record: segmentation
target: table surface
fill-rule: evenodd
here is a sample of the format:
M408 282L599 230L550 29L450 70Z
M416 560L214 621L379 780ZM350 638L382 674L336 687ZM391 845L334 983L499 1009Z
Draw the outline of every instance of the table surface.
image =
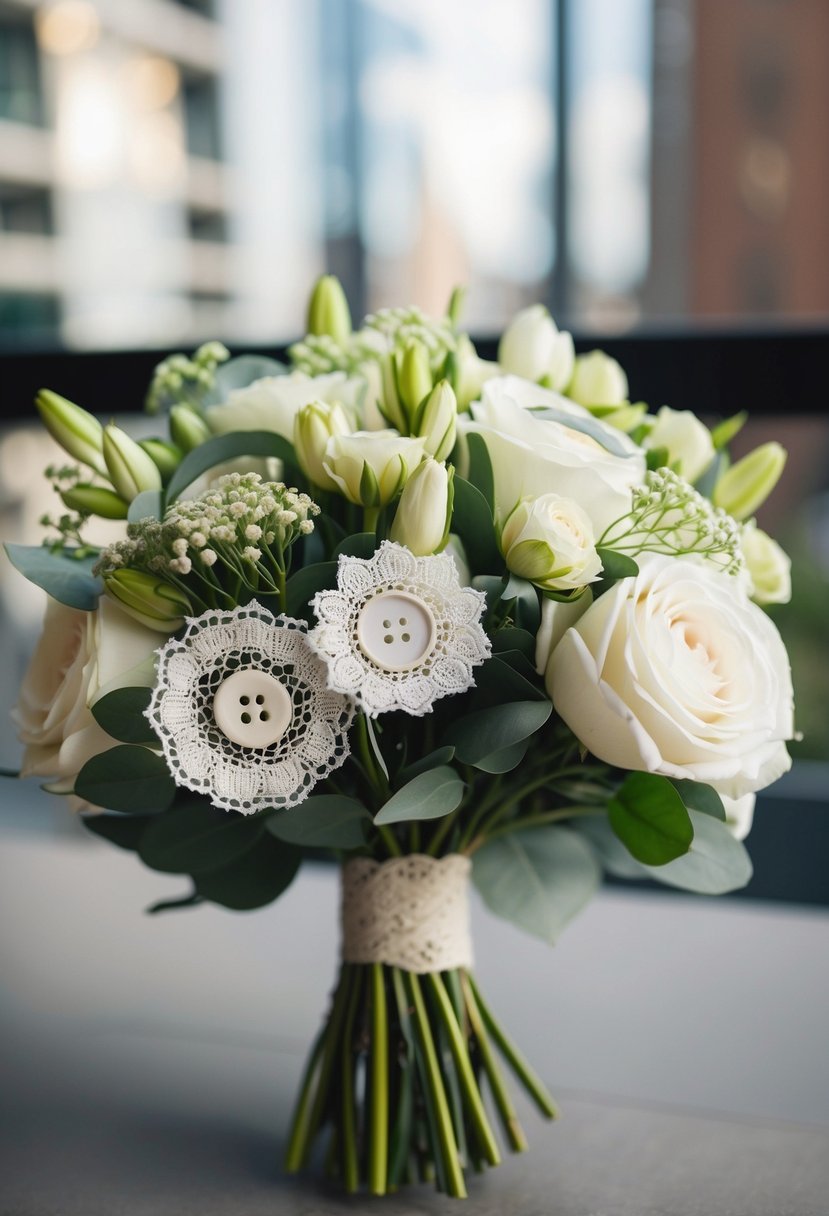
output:
M325 867L308 867L280 903L253 914L232 914L211 906L152 918L141 914L151 901L181 892L182 880L149 872L132 856L71 831L56 834L6 830L0 840L0 1050L5 1058L0 1089L0 1215L5 1216L247 1216L362 1211L369 1199L344 1200L311 1179L286 1181L279 1171L283 1140L304 1051L322 1013L336 964L337 875ZM561 1103L564 1117L552 1127L525 1109L531 1152L471 1182L471 1211L524 1216L825 1216L829 1208L829 959L826 912L656 894L603 892L551 951L473 907L478 979ZM386 1216L459 1210L453 1203L420 1186L383 1201Z

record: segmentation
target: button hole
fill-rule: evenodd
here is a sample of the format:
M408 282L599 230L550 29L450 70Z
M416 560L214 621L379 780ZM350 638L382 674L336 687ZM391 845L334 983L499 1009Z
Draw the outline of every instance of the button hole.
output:
M402 626L406 626L407 622L407 618L400 618L398 623Z
M392 623L388 620L384 620L383 623L383 627L386 629L390 628L391 624Z
M241 723L248 725L251 721L251 715L244 711L241 715Z
M259 717L261 721L267 721L270 716L268 711L264 710L260 712Z
M246 695L241 695L238 702L242 705L248 705L250 698Z
M392 643L394 639L393 639L392 635L388 634L384 636L384 641L387 645Z
M402 641L406 643L407 643L411 640L410 635L410 634L404 632L402 635Z
M263 695L259 693L255 699L257 705L263 705L265 699Z

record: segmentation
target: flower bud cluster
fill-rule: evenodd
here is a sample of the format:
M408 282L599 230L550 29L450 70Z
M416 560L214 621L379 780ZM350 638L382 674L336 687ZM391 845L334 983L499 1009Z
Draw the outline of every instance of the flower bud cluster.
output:
M656 552L679 557L694 554L710 559L729 574L738 574L744 565L740 529L734 519L723 510L715 506L675 472L663 468L646 474L645 484L633 490L632 510L609 526L598 542L598 546L635 555L642 552Z
M229 350L220 342L214 340L205 343L189 358L181 353L171 355L156 366L146 400L146 408L149 413L157 413L175 403L180 402L198 404L213 386L218 365L229 358Z

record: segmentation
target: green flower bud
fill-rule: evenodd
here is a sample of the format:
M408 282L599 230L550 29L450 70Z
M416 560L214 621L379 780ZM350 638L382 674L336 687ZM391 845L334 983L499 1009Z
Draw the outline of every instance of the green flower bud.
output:
M770 442L760 446L726 470L717 481L713 493L713 503L722 508L738 520L743 520L753 515L770 494L781 476L787 457L785 449L778 442Z
M41 418L49 433L70 456L105 476L107 471L102 452L103 446L103 428L96 418L83 409L50 390L40 390L35 403Z
M419 406L423 400L432 390L432 374L427 351L424 345L416 340L411 340L402 350L395 353L396 386L399 399L408 418L413 419Z
M139 441L139 445L151 458L159 470L163 483L167 483L183 459L184 454L182 450L174 444L158 438L151 438Z
M162 486L161 475L155 463L139 445L119 427L111 424L104 428L103 439L103 452L107 474L116 492L129 503L140 493L150 490L160 490Z
M103 575L105 592L116 600L128 614L149 628L167 634L174 632L182 626L184 617L192 612L187 595L174 585L155 575L141 571L125 568Z
M457 419L457 400L455 394L448 381L444 379L439 382L432 391L422 402L417 412L414 428L415 434L425 438L425 451L439 461L445 460L454 447L456 435Z
M107 488L85 483L79 483L61 493L62 502L71 510L86 515L93 515L112 520L126 519L128 514L128 503L115 492Z
M173 406L170 411L169 422L171 438L173 442L182 452L186 453L199 446L212 436L206 423L193 409L182 403Z
M350 427L344 411L339 404L314 401L301 408L296 415L294 423L294 448L301 469L312 484L322 489L337 492L338 485L325 470L324 462L327 445L333 435L350 435Z
M325 335L331 338L339 345L345 344L352 331L352 323L346 296L338 279L330 274L319 278L310 297L307 319L307 332L313 335Z
M404 546L417 556L431 555L443 549L447 541L451 522L454 496L454 469L428 457L413 471L402 492L390 534L390 539Z

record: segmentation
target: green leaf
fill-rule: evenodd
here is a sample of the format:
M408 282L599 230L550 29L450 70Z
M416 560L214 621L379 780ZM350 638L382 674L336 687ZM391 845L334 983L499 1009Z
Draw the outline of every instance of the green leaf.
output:
M519 765L526 754L529 744L529 740L522 740L477 761L476 767L485 772L493 774L499 774L511 771Z
M141 744L158 744L158 738L143 712L148 708L153 691L146 687L125 687L111 692L96 700L90 708L93 716L101 728L114 738L124 743Z
M481 665L476 674L476 684L479 691L493 693L499 702L509 702L533 700L548 701L546 694L534 681L538 678L534 667L529 667L522 654L516 651L506 651L492 657Z
M652 448L646 450L646 467L648 471L654 471L668 466L669 458L669 452L667 448L663 446Z
M202 800L174 808L156 819L143 837L139 852L142 859L150 868L164 872L199 874L222 868L240 857L255 846L265 831L266 819L261 815L245 815L219 809Z
M536 643L536 636L528 630L515 627L506 627L498 630L493 637L493 652L497 654L506 651L519 651L533 666L535 661Z
M743 427L748 419L747 411L740 412L721 422L712 430L711 437L715 450L719 451L727 446Z
M533 408L529 410L532 416L560 423L569 429L588 435L607 451L620 458L630 458L639 454L637 450L631 451L619 432L603 424L599 420L592 417L576 416L559 411L552 407L544 407L539 409Z
M233 910L250 910L271 903L289 887L299 869L301 854L299 849L265 834L257 846L231 865L216 871L197 875L195 879L196 894Z
M378 547L378 540L375 532L363 532L346 536L336 547L333 554L335 558L344 555L366 559L371 558Z
M497 547L492 512L487 500L478 489L460 477L454 476L454 501L451 531L460 535L472 573L479 574L491 573L503 569L504 561Z
M164 510L163 492L156 490L148 490L140 493L133 499L128 508L128 522L136 522L143 519L154 519L159 520L163 518Z
M494 507L494 478L490 455L483 436L475 432L470 432L467 436L467 441L469 456L469 473L468 480L483 496L489 508L492 516Z
M202 897L194 890L183 897L160 900L148 906L145 910L148 915L155 915L171 911L177 911L198 906L202 901Z
M660 866L688 852L694 836L692 823L679 793L667 778L652 773L634 772L628 775L608 805L609 818L613 830L635 859L647 865Z
M11 564L30 581L47 592L52 598L67 606L84 611L93 611L96 607L103 588L100 580L92 575L92 568L97 560L97 554L79 559L68 556L63 552L52 552L44 546L30 546L8 543L5 548Z
M473 880L484 901L493 913L551 944L555 942L563 928L584 906L598 889L601 877L601 869L592 850L585 840L571 829L559 825L514 832L486 843L473 856Z
M513 744L530 737L546 723L552 711L552 702L546 700L520 701L491 707L468 715L454 722L446 732L444 742L455 746L457 758L463 763L474 765Z
M525 630L535 634L540 626L540 605L538 592L532 583L527 580L511 575L502 593L502 601L511 603L511 613L517 625Z
M449 763L454 757L455 751L454 747L445 746L438 748L408 765L400 771L399 778L402 782L406 783L422 773Z
M464 785L458 774L449 766L439 766L415 777L390 798L375 817L374 822L379 825L415 820L428 820L444 816L457 808L463 797Z
M172 503L201 475L218 465L241 456L277 457L289 463L295 463L294 447L281 436L273 432L263 431L243 431L220 435L208 440L188 453L174 473L167 490L167 504Z
M360 848L365 842L368 828L371 823L371 817L363 805L355 799L340 795L320 795L309 797L299 805L283 809L268 817L266 822L267 830L279 839L299 846L342 849Z
M708 815L725 822L726 814L721 797L713 788L700 782L688 780L671 779L672 783L679 793L686 809Z
M501 596L507 580L502 575L479 575L472 578L472 587L476 590L483 592L486 597L486 613L492 612L501 599Z
M267 356L246 354L231 359L220 365L215 374L214 386L205 396L205 404L222 404L233 390L246 387L256 381L265 377L283 375L288 373L290 369L284 364Z
M633 858L627 849L612 830L606 813L598 813L582 817L573 822L573 829L585 838L594 849L604 869L613 876L624 879L643 879L648 877L647 869Z
M125 850L138 851L143 833L158 817L151 814L128 815L110 814L87 814L80 817L85 828L94 834Z
M176 788L164 758L141 746L121 745L94 756L84 765L75 781L74 793L94 805L122 812L158 812L167 810L175 796Z
M639 567L636 561L628 554L616 552L611 549L603 547L598 547L597 552L603 567L602 573L605 580L616 580L636 576L639 572Z
M752 864L744 845L733 836L725 824L708 814L691 811L690 816L693 827L694 837L689 851L684 855L660 867L645 867L646 874L660 883L701 894L718 895L740 889L748 883L752 875Z
M323 562L300 569L288 579L286 587L286 611L289 616L301 616L308 621L311 617L310 603L318 591L336 587L337 562Z

